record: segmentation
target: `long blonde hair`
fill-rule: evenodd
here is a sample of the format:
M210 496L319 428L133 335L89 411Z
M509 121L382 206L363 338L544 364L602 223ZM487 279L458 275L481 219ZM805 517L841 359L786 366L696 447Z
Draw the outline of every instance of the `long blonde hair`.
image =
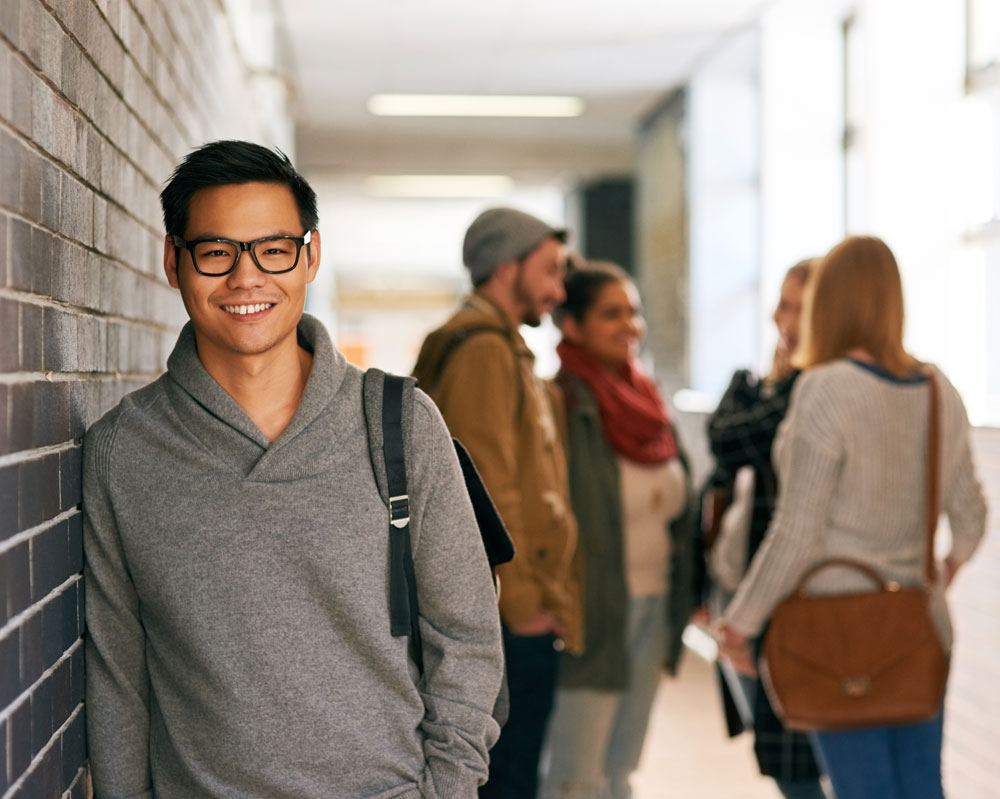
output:
M901 278L896 260L887 245L876 237L850 236L837 245L819 261L807 285L804 307L803 333L794 363L801 368L809 368L843 356L852 349L860 348L869 352L879 366L898 376L907 376L918 362L903 349L904 304Z

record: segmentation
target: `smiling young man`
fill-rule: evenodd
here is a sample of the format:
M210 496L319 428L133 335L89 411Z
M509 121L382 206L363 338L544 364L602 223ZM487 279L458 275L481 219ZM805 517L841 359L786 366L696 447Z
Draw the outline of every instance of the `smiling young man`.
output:
M84 492L87 607L87 710L90 760L97 799L345 798L468 799L487 776L487 752L499 732L491 713L502 675L499 620L482 544L447 429L432 402L419 392L412 413L407 463L414 559L423 637L424 677L419 679L405 639L390 635L387 516L370 461L360 370L348 365L318 321L303 313L307 286L320 266L315 193L283 154L247 142L223 141L201 147L182 160L161 195L166 229L164 268L169 285L179 290L189 317L160 379L127 397L88 431L85 443Z
M569 506L565 455L549 389L534 375L534 356L517 329L523 324L535 327L564 298L565 232L511 207L484 211L467 229L462 252L475 289L455 315L426 338L413 373L438 405L452 434L467 447L516 546L515 560L498 568L501 586L499 605L503 623L510 693L510 715L498 743L491 752L490 777L479 796L535 799L541 746L553 701L559 647L579 652L582 642L579 588L575 578L576 525Z

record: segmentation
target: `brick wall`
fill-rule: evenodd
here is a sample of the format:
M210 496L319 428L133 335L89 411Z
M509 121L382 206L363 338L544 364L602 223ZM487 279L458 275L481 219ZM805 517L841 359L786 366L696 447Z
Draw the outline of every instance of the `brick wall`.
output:
M159 374L185 313L161 274L162 231L157 196L176 159L193 145L224 136L248 138L288 148L279 131L290 131L287 108L274 102L275 67L249 61L233 30L253 30L256 36L281 37L269 25L270 0L238 4L209 0L0 0L0 798L27 799L87 795L84 687L81 483L81 441L86 427L125 394ZM233 13L254 15L234 20Z

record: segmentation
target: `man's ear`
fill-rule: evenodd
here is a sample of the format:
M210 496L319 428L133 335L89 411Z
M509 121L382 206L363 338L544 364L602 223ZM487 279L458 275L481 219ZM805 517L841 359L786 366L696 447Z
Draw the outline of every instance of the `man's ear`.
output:
M315 278L320 264L321 256L321 238L318 230L313 230L308 247L307 277L306 282L311 283Z
M179 289L177 256L179 248L174 244L171 236L167 235L164 240L164 250L163 261L164 271L170 286L176 289Z
M519 262L515 260L510 260L500 264L491 275L491 279L504 285L511 286L516 282L519 265Z

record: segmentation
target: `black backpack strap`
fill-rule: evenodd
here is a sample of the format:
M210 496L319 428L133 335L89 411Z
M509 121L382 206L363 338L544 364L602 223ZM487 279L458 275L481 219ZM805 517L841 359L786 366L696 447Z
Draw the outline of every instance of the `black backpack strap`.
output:
M419 610L409 525L409 507L403 425L405 404L412 401L413 379L388 374L371 368L364 375L364 403L371 458L380 492L389 509L389 591L390 631L393 636L409 636L412 656L422 673L423 668L422 645L419 623ZM379 425L374 425L378 410Z

